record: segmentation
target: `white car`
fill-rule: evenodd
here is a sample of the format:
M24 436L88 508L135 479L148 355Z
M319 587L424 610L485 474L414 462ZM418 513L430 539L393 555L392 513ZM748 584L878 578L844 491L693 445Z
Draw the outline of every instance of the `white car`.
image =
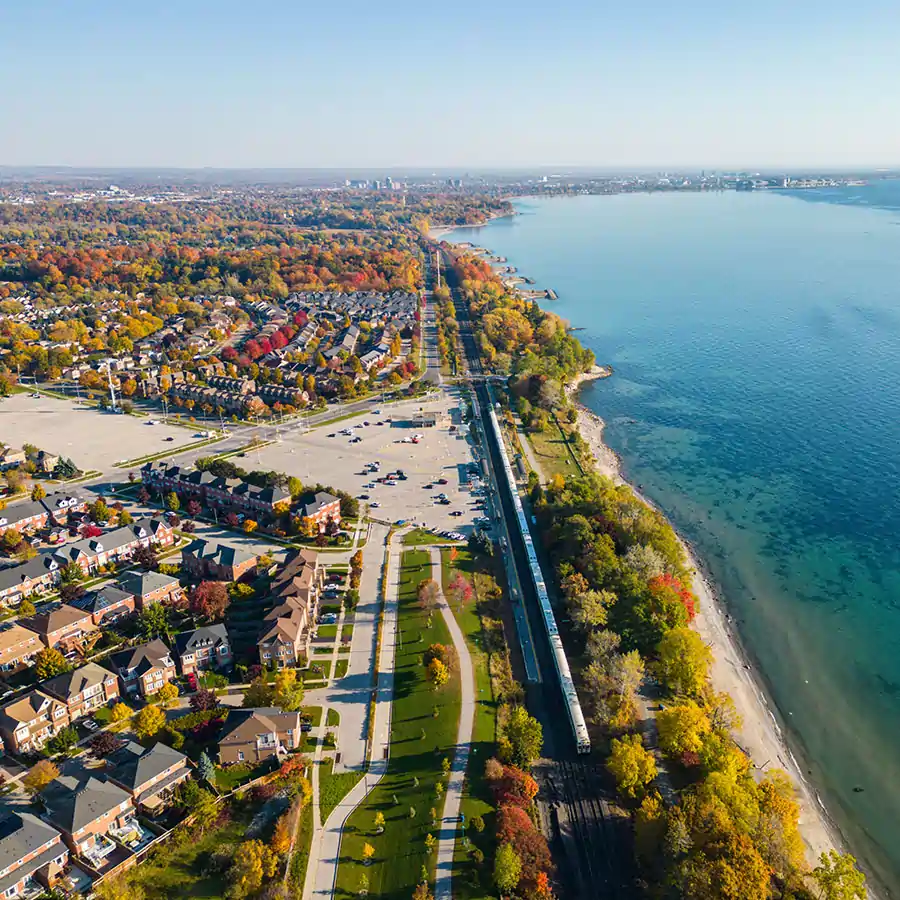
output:
M380 503L377 501L373 501L369 504L371 508L380 508Z

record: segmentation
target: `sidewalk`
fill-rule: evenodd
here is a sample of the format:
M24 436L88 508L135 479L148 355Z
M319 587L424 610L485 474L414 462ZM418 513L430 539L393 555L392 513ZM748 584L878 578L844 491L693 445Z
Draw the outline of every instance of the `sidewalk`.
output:
M389 566L388 583L385 587L384 619L382 643L377 672L376 706L372 734L371 762L362 781L358 782L334 810L323 827L314 832L303 895L304 900L330 900L334 891L344 825L349 816L386 772L388 764L394 673L393 667L397 632L397 617L399 590L401 540L396 540L389 549ZM367 712L370 692L366 691L366 701L363 708ZM341 732L343 737L344 713L342 709ZM354 644L358 636L354 630ZM374 643L374 630L370 638Z
M475 708L474 670L470 654L462 631L442 591L439 597L440 609L451 636L458 655L461 683L461 702L456 749L446 790L446 795L439 837L434 894L436 900L452 900L452 871L456 838L459 830L459 815L465 776L470 754ZM439 548L431 548L432 575L440 586L441 580L441 557Z

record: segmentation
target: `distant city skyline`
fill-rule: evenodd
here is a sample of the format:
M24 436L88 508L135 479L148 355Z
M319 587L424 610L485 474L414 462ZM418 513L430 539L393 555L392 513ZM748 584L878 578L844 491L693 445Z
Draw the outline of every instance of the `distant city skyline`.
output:
M674 6L653 0L635 7L577 2L550 9L502 0L442 6L392 0L377 7L355 0L325 7L277 2L263 5L195 0L150 7L97 1L85 7L39 0L5 9L0 49L0 77L7 86L0 140L0 166L231 168L450 169L585 168L656 171L681 168L726 170L900 168L900 129L894 96L900 68L893 40L900 27L900 7L881 0L863 0L843 10L804 0L789 5L763 0L749 12L733 12L707 0Z

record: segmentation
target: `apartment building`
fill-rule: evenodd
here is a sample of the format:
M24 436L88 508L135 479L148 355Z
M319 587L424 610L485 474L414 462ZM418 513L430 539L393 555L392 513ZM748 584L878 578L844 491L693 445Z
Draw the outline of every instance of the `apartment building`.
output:
M184 593L177 577L156 572L131 571L124 574L118 581L119 589L134 595L137 610L142 611L152 604L160 602L169 603L174 603L180 600Z
M161 546L169 546L175 542L174 530L162 519L145 518L113 530L94 538L87 538L55 551L54 556L61 567L74 561L86 575L94 572L98 567L112 563L117 564L131 558L138 547Z
M310 518L316 522L320 532L324 531L330 522L341 525L340 499L326 492L319 491L314 493L309 493L301 497L297 504L296 513L302 518Z
M182 550L182 569L194 578L222 581L236 581L256 566L259 555L246 550L197 538Z

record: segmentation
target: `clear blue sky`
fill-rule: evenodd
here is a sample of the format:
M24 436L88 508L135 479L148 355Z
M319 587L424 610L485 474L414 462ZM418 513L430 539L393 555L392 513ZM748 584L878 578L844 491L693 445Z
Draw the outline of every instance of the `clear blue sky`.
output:
M528 0L456 0L449 2L322 0L166 0L162 2L6 0L0 20L0 164L232 167L487 167L603 165L629 168L688 165L719 167L900 165L900 5L894 0L777 0L743 4L706 0L574 0L536 5Z

